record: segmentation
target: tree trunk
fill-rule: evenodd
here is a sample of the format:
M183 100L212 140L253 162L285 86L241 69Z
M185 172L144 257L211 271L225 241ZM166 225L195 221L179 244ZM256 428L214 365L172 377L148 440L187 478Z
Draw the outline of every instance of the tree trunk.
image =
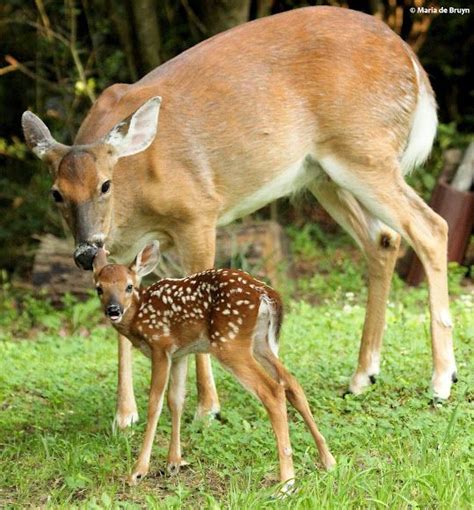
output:
M271 15L271 13L273 5L273 0L256 0L255 11L255 18L259 18Z
M124 52L131 81L134 82L138 80L138 75L133 40L133 36L132 32L133 26L130 19L128 5L118 2L114 2L114 0L108 0L108 7L111 18L114 24L122 47Z
M160 57L161 39L156 6L156 0L131 0L130 3L133 13L135 31L138 44L138 52L141 63L142 72L148 72L156 67L160 64Z
M200 18L206 28L206 35L209 37L216 34L248 21L250 10L250 0L202 0L199 5L200 11Z
M381 6L379 0L347 0L347 4L349 8L357 10L364 12L368 14L376 14L380 9L381 11Z

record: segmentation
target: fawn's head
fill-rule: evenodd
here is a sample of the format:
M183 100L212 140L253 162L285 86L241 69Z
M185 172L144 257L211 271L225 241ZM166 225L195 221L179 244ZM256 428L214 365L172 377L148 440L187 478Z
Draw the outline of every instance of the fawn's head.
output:
M91 144L66 146L56 141L45 124L35 115L29 111L24 112L21 120L26 141L32 152L48 165L53 181L51 195L74 236L76 247L73 258L79 267L88 270L92 269L92 262L98 250L105 242L111 230L113 214L114 181L113 170L118 160L124 157L132 156L145 150L150 146L156 135L161 98L153 97L142 105L136 112L117 124L102 138Z
M155 268L158 262L159 256L159 245L157 241L146 246L137 256L135 260L130 267L124 265L112 264L107 264L107 253L103 247L99 248L93 262L94 279L97 292L104 310L105 315L114 323L120 323L124 315L130 307L134 299L138 299L138 290L141 278L152 272Z

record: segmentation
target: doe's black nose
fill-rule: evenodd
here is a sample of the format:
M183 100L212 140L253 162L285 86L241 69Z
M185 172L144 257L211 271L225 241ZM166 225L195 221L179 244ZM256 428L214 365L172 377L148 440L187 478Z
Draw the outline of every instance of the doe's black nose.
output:
M96 254L97 254L98 248L96 245L89 243L85 242L78 245L74 252L74 260L77 266L82 269L87 270L92 270L93 266L93 261Z

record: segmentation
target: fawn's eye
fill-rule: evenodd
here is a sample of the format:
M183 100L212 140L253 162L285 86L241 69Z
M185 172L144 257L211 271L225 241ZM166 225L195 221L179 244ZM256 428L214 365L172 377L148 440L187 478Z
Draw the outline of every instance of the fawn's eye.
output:
M126 288L126 292L129 293L131 293L133 289L133 285L131 284L129 284Z
M61 194L58 190L54 189L52 190L51 191L51 195L53 199L56 203L61 203L63 202L63 198Z
M109 179L102 184L101 189L102 194L105 194L110 190L111 182Z
M97 287L96 289L97 293L99 296L103 294L103 289L101 287Z

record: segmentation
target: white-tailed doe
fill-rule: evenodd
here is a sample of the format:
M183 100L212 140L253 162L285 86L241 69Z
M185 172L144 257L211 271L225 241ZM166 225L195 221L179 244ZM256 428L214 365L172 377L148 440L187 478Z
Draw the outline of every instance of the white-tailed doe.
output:
M236 377L243 386L260 399L267 411L276 437L280 464L280 480L291 485L294 475L286 406L286 397L302 416L314 439L324 466L327 470L335 465L335 461L316 425L303 390L297 381L278 360L278 338L282 317L281 299L276 291L242 271L232 270L209 270L180 279L163 279L145 289L139 290L139 279L154 270L158 260L158 243L154 242L143 249L131 267L107 263L106 252L101 248L94 260L94 275L97 291L106 314L116 329L153 360L147 424L144 442L137 462L131 475L131 482L135 483L148 472L153 441L162 407L165 390L169 379L168 402L172 420L172 431L168 457L168 471L174 475L182 464L180 440L180 423L184 399L188 354L202 352L211 353Z
M72 147L55 141L45 124L31 112L25 112L22 122L28 146L49 165L53 180L52 195L76 239L75 259L81 267L90 268L98 246L105 244L116 262L129 263L145 243L158 238L162 248L175 245L186 274L214 267L216 228L254 211L284 195L308 189L336 221L353 237L368 261L368 301L358 361L349 389L358 395L379 376L386 305L401 236L414 248L425 269L430 295L434 398L447 399L456 376L447 282L447 224L405 183L404 176L429 156L437 126L436 104L428 77L410 47L379 19L347 9L324 6L298 9L253 21L211 38L169 61L134 84L114 84L102 93L83 122ZM117 421L121 428L136 420L129 341L121 339ZM200 415L218 411L219 404L207 355L196 356Z

